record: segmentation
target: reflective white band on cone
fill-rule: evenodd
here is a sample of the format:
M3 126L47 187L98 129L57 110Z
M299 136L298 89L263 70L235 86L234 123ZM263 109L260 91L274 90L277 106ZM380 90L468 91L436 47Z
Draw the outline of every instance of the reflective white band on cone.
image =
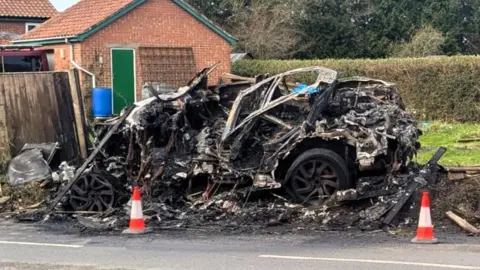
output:
M424 207L422 207L420 212L419 223L419 227L433 227L433 226L431 218L430 208Z
M132 204L131 219L143 219L143 213L141 201L133 201Z

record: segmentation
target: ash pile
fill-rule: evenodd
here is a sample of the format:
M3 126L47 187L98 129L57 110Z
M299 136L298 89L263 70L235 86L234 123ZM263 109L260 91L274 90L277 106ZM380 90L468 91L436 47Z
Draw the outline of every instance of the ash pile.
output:
M83 224L103 223L102 228L126 226L129 214L129 198L132 186L140 186L143 194L144 214L151 225L162 228L196 228L245 229L250 230L280 225L288 225L297 228L333 229L346 228L377 229L383 225L403 225L411 223L408 213L414 201L410 198L421 188L435 184L440 180L442 169L436 164L446 150L441 148L428 164L420 166L411 162L420 146L418 139L421 133L414 118L407 111L393 84L365 77L340 79L336 71L321 67L313 67L294 70L273 76L264 75L253 78L234 77L236 81L223 82L213 87L208 86L208 76L216 67L204 69L186 86L172 92L160 92L152 85L144 85L153 97L124 110L119 117L98 125L94 151L74 175L61 182L62 186L47 208L47 212L72 210L76 213L102 213L88 222L83 217L78 220Z

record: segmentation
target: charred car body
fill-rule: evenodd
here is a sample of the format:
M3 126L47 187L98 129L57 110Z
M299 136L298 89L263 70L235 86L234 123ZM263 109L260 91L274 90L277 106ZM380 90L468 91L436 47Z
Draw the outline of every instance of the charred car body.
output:
M271 77L263 76L257 78L257 82L240 88L223 85L213 88L207 88L207 78L213 67L203 71L186 86L173 93L159 93L150 85L146 85L155 97L139 102L122 125L96 158L91 173L109 174L100 183L118 191L129 185L141 185L149 196L165 201L192 194L199 187L209 193L213 184L252 185L259 188L284 188L297 202L304 203L320 201L338 191L351 188L359 177L366 175L381 175L400 170L416 153L419 148L417 140L421 133L414 118L407 112L393 84L382 81L361 77L339 79L336 71L321 67L313 67L294 70ZM95 185L86 183L73 187L70 199L76 210L102 210L108 204L95 204L95 200L82 198L95 189ZM98 137L102 138L117 118L98 127ZM298 82L314 81L310 86ZM96 199L108 200L100 194Z

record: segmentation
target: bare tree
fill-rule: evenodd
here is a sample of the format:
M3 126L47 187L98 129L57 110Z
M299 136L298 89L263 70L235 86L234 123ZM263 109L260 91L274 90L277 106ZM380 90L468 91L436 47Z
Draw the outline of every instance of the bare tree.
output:
M241 0L237 0L237 4L232 5L236 8L231 19L231 25L233 33L240 41L239 45L241 49L253 54L258 58L264 59L271 58L288 58L292 56L296 53L309 47L306 43L299 46L304 38L302 32L297 29L294 24L295 16L299 14L299 5L302 0L291 0L287 1L273 0L259 0L251 1L248 5L244 5L245 1Z

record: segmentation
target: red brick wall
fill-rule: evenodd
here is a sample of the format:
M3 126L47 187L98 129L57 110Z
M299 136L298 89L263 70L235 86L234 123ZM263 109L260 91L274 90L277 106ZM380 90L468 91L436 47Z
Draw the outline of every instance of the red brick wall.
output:
M55 70L59 71L71 69L70 60L70 45L66 44L58 44L56 45L46 46L39 48L42 50L50 50L50 49L54 50L54 52ZM81 44L75 42L74 47L74 60L80 65L82 64L81 53Z
M0 32L4 32L13 33L21 35L25 33L25 22L8 22L0 21ZM8 40L4 40L0 39L0 44L6 44L10 41Z
M230 71L230 56L231 48L227 41L215 33L170 0L151 0L136 9L82 42L81 49L82 65L95 73L98 77L98 86L111 87L110 58L110 49L126 47L138 49L140 47L193 47L196 63L196 68L199 72L206 67L221 61L220 67L209 77L210 84L215 84L222 73ZM142 74L138 50L136 50L137 99L141 98Z

